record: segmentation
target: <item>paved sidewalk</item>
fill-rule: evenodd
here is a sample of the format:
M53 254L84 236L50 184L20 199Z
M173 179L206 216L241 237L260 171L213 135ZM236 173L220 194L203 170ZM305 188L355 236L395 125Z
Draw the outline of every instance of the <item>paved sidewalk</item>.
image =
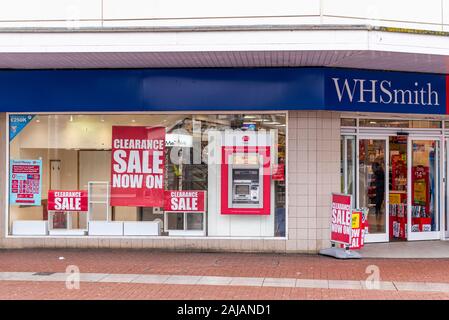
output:
M184 285L217 286L263 287L287 288L338 289L361 290L399 291L428 292L436 292L449 293L449 283L423 282L411 282L387 281L373 282L369 281L306 279L284 278L280 278L234 277L206 276L176 275L140 274L118 274L96 273L84 273L76 274L69 272L65 273L2 272L0 272L0 281L53 282L62 282L73 283L75 278L81 283L89 282L104 283L159 284Z
M333 258L311 255L209 253L163 252L139 250L85 250L44 249L40 250L0 250L0 299L58 299L62 298L77 299L449 299L449 259L383 259L337 260ZM70 290L66 288L66 270L67 266L76 266L81 272L80 290ZM366 287L366 280L371 274L370 270L378 270L380 277L380 288L373 290Z

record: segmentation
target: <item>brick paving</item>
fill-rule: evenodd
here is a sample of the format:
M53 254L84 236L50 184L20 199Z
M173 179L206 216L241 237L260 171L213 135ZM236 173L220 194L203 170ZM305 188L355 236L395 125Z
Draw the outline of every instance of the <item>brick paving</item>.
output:
M65 272L66 265L77 265L81 272L90 273L176 274L191 275L260 277L283 278L325 279L336 280L361 280L367 277L365 271L367 266L374 265L378 266L382 280L389 281L449 282L449 259L380 259L340 260L314 255L225 253L201 253L169 252L119 249L115 250L40 249L28 250L0 250L0 271L33 272ZM64 256L64 260L58 260L60 256Z
M240 253L196 253L137 250L25 249L27 250L0 250L0 272L65 272L67 265L77 265L82 273L152 274L244 277L259 277L282 278L345 280L364 280L368 276L365 272L367 266L374 265L379 266L381 281L427 282L449 283L449 259L380 259L342 260L312 255L258 254ZM187 285L123 283L81 283L81 290L67 290L64 282L0 281L0 299L421 299L449 299L449 292L425 292L300 288Z
M449 299L449 293L417 292L371 291L326 289L246 287L182 285L138 284L119 283L115 284L109 283L81 283L79 290L69 290L65 288L65 284L60 282L36 282L2 281L0 285L0 299L83 299L87 300L106 299L162 299L183 300L187 299L204 300L229 300L233 299L256 300L280 300L284 299L307 300L316 300L327 299L331 300L382 299L402 300L407 299L418 300Z

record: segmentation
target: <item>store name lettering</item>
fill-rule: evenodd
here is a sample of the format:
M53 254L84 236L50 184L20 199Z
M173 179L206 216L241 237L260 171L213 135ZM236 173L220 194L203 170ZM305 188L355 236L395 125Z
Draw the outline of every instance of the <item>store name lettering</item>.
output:
M414 82L414 89L405 89L393 88L392 82L387 80L377 80L355 79L350 80L337 78L332 78L339 102L347 101L351 102L374 104L380 103L385 104L415 105L432 106L440 106L438 92L432 89L432 84L429 82L423 86L419 86L418 82Z

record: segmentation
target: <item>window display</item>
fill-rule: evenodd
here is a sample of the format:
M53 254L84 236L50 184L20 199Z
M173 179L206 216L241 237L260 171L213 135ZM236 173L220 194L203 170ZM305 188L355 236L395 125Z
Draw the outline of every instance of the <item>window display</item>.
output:
M9 228L11 234L24 234L13 230L26 230L26 235L49 234L58 235L115 236L119 235L166 236L176 235L205 236L251 236L260 237L285 236L285 207L286 115L281 113L271 114L169 114L52 114L10 115L9 138L10 175Z

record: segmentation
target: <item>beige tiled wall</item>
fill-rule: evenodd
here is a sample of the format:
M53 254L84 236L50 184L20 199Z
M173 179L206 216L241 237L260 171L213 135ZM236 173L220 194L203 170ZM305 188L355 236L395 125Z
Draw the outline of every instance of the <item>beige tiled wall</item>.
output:
M266 239L262 240L252 239L174 239L160 238L156 239L122 238L47 238L43 237L29 238L5 238L4 225L6 215L4 199L5 191L5 183L0 183L0 210L2 217L0 221L0 245L5 248L40 248L44 247L57 248L65 247L70 248L95 248L166 249L184 251L212 251L271 252L307 252L314 253L318 250L329 245L330 193L340 191L340 127L339 114L332 112L320 112L295 111L289 112L288 133L288 240L280 239ZM0 113L0 154L4 155L6 151L6 115ZM3 157L0 161L0 181L6 181L5 161Z
M289 113L288 133L289 137L288 144L289 187L288 194L289 208L288 227L289 235L286 245L287 252L315 252L330 245L329 238L330 201L332 192L340 192L340 118L339 113L322 111L314 112L293 111Z

